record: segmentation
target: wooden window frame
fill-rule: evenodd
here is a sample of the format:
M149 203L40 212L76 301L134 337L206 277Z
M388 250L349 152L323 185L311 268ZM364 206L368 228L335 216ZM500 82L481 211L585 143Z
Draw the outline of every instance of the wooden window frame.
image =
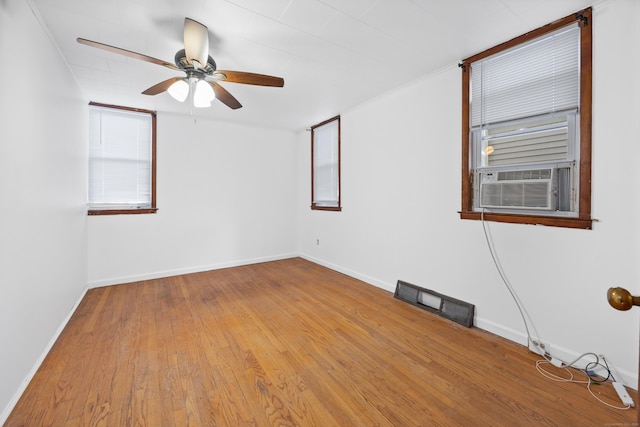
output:
M462 182L460 219L465 219L512 223L553 226L569 228L592 229L591 208L592 122L592 8L587 8L534 30L463 60L460 65L462 72ZM473 207L473 187L474 171L471 163L470 148L470 64L476 61L516 46L561 28L575 23L577 20L580 24L580 133L579 148L580 152L578 217L561 217L526 214L483 212L474 212Z
M334 211L342 211L341 200L341 116L338 115L311 127L311 210ZM338 206L323 206L315 204L314 184L315 180L314 165L314 130L317 128L337 120L338 124Z
M137 108L92 102L88 104L93 106L137 112L150 114L152 126L151 151L151 206L146 208L124 209L88 209L88 216L109 215L136 214L155 214L158 210L156 206L156 131L157 115L155 111Z

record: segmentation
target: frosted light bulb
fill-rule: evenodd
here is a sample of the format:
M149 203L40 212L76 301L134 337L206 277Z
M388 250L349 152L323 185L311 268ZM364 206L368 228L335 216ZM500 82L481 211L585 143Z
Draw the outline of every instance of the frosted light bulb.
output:
M198 108L211 107L211 101L215 98L215 94L211 85L204 80L199 80L195 87L195 91L193 99L194 106Z
M173 98L180 102L184 102L188 95L189 91L189 87L188 83L184 80L178 80L169 87L167 91Z

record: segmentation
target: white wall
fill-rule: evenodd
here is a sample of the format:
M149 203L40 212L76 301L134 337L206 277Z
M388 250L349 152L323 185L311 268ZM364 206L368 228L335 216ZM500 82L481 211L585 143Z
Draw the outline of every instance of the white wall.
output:
M351 110L342 113L342 213L309 210L309 133L299 133L298 240L301 253L306 257L391 291L400 279L476 304L476 326L525 344L524 327L517 310L492 263L480 221L459 220L461 155L460 149L461 81L459 68L454 63L449 68ZM541 337L552 345L552 353L565 358L588 352L604 353L633 388L637 386L638 364L639 308L628 312L615 311L606 303L606 289L620 285L640 295L638 209L640 205L639 177L636 163L640 155L639 133L640 101L637 79L640 69L637 54L640 31L634 21L640 11L640 1L618 0L594 8L593 133L593 217L598 220L591 231L511 224L488 224L502 265L534 322Z
M86 101L80 98L79 90L68 69L24 0L6 0L0 2L0 56L4 61L0 86L0 348L0 424L4 421L29 377L86 287L86 212L84 203L86 191Z
M94 216L89 218L89 285L96 286L180 274L293 256L296 248L295 237L296 166L295 133L259 127L244 126L199 118L196 122L192 117L159 113L157 135L157 213L153 215Z

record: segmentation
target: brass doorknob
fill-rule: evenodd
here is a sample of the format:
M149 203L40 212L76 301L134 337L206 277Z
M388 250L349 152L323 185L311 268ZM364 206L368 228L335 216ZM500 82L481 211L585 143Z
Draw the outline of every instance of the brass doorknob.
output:
M609 304L614 308L623 311L631 309L633 305L640 306L640 296L632 296L630 292L623 288L617 287L615 288L609 288L607 295Z

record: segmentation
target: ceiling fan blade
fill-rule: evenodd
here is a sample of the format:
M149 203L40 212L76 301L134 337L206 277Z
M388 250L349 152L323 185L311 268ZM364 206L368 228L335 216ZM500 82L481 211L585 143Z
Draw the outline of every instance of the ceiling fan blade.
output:
M213 77L223 81L229 82L246 84L263 86L282 87L284 86L284 79L277 77L266 75L246 72L236 71L218 70L214 72Z
M238 100L234 97L225 89L221 86L215 82L211 81L207 81L213 88L216 98L229 107L233 109L237 109L242 107Z
M207 27L200 23L189 18L185 18L184 27L184 44L186 56L189 63L193 64L193 61L197 61L198 65L194 64L194 68L203 68L206 66L209 54L209 43Z
M124 49L93 41L82 38L77 38L78 43L97 48L102 49L114 53L119 54L136 59L155 64L159 65L164 66L173 70L180 71L180 69L175 65L171 63L155 58L142 54Z
M177 81L183 79L180 77L174 77L161 82L149 88L142 92L142 94L149 95L156 95L166 91L171 85Z

